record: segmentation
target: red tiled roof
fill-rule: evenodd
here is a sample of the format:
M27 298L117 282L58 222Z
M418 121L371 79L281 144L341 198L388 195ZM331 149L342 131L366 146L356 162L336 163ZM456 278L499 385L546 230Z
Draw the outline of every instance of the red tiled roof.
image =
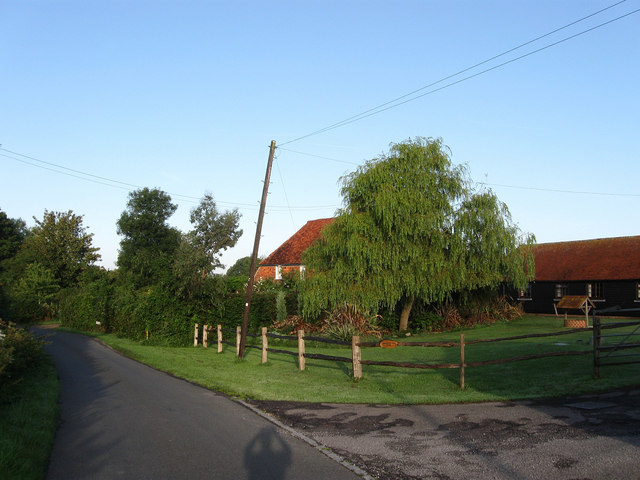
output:
M632 236L579 241L539 244L534 248L535 255L536 281L557 281L620 280L640 279L640 236Z
M302 254L315 240L319 238L323 228L334 220L333 218L325 218L316 220L308 221L303 227L260 263L261 266L276 265L302 265Z
M537 244L534 251L536 274L535 281L564 281L640 280L640 236L630 236L577 241ZM334 221L333 217L309 221L297 232L259 264L263 266L288 265L302 265L302 254L321 234L323 228Z

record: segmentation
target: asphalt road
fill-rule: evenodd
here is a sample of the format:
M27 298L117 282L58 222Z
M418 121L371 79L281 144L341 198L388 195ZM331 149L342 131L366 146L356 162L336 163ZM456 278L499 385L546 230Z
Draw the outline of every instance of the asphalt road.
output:
M125 357L88 337L60 332L51 332L46 349L55 361L61 382L61 420L54 444L47 475L47 480L102 479L254 479L273 480L296 479L355 479L357 475L340 464L242 405L228 398L153 369Z
M319 452L323 445L369 474L364 477L391 480L428 479L449 480L522 479L599 480L640 479L640 389L542 401L502 402L462 405L423 405L407 406L252 402L251 408L267 413L262 416L235 401L132 361L89 338L55 331L47 348L58 366L62 387L61 422L52 454L47 479L209 479L329 479L358 478L353 472Z
M387 480L412 480L416 479L457 480L515 479L594 480L640 479L640 388L622 391L540 401L500 402L469 404L395 406L383 405L312 404L289 402L254 402L256 407L272 414L285 424L306 434L364 469L375 478ZM612 368L606 374L616 374Z

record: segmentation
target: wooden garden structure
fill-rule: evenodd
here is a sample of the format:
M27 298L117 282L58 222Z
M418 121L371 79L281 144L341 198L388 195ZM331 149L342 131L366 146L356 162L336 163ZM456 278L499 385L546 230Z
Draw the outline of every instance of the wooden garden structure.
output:
M564 326L570 328L585 328L589 327L589 314L592 309L595 309L595 305L588 295L566 295L556 304L554 304L555 313L558 315L558 309L564 309ZM579 310L583 312L585 316L584 321L580 319L568 319L568 310Z

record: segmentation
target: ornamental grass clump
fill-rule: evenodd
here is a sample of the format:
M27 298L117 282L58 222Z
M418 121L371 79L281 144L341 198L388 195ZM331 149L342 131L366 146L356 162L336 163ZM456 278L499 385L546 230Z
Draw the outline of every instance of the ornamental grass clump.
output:
M287 317L279 321L277 320L272 324L271 328L276 331L285 334L295 334L299 330L303 330L306 332L317 332L320 330L320 326L316 323L305 322L303 317L296 315L288 315Z
M344 303L332 311L323 319L320 331L325 335L331 338L346 341L351 341L351 338L356 335L381 337L386 331L377 324L381 318L379 315L371 315L369 312L358 309L355 305Z

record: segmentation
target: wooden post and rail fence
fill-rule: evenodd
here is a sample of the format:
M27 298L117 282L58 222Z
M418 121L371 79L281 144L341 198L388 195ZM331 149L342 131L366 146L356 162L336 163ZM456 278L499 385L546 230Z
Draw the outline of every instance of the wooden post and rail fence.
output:
M594 355L594 378L599 378L599 368L604 366L640 363L640 343L629 340L640 336L640 321L629 321L603 322L594 315L593 328L576 328L557 332L522 335L501 338L466 340L464 334L460 335L459 341L421 342L384 340L372 342L362 342L359 336L353 336L351 342L336 340L313 336L306 336L304 330L298 330L295 336L271 333L263 326L259 335L246 335L260 339L260 345L245 344L245 348L261 349L261 363L267 363L269 353L293 355L297 357L298 368L304 371L306 367L306 359L318 359L352 364L353 379L362 378L362 365L422 369L460 369L460 388L465 388L465 368L470 367L477 367L551 357L585 355L590 354ZM585 350L568 350L537 353L508 358L469 362L465 355L465 348L470 345L506 341L568 335L592 330L593 349ZM397 347L434 347L459 349L459 361L447 363L415 363L388 361L362 360L362 348L395 348ZM242 338L240 326L236 330L226 329L217 324L217 353L223 352L223 344L235 347L238 356ZM308 341L347 346L351 346L351 356L333 356L308 352L305 345ZM269 347L269 338L294 341L298 348L294 351ZM631 332L604 335L602 330L607 330L636 326ZM202 345L208 348L208 333L214 329L205 324L202 329ZM194 346L198 346L200 329L196 323L194 330ZM235 333L235 343L224 339L223 332ZM618 343L603 345L603 340L613 338L622 338Z
M598 379L600 376L600 367L607 366L627 365L640 363L640 329L640 320L622 320L618 319L604 320L599 317L594 316L593 321L593 358L594 378ZM606 333L604 332L620 330L625 329L626 330L619 333ZM635 309L628 311L638 311Z

